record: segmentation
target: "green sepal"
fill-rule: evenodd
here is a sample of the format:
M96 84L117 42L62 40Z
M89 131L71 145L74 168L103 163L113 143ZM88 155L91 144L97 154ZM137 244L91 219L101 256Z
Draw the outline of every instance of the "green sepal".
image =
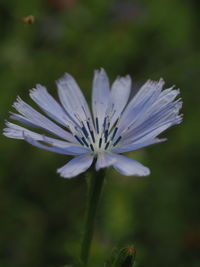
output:
M133 267L135 262L136 251L134 247L132 245L121 248L114 248L111 254L111 256L109 260L105 263L104 267Z

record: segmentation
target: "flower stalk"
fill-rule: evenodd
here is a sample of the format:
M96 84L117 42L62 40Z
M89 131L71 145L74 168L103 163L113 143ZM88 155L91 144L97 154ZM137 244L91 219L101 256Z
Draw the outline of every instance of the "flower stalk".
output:
M104 180L105 176L105 170L101 170L97 172L94 171L94 168L91 168L91 171L88 182L88 191L87 202L85 218L85 225L82 242L81 247L80 261L82 266L86 267L89 259L89 256L94 229L97 210L102 190Z

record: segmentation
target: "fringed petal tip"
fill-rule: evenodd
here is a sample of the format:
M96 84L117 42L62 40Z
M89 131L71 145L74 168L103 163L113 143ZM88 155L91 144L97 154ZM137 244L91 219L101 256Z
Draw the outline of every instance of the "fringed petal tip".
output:
M158 80L154 80L148 79L146 83L144 84L147 85L148 85L152 87L155 87L159 85L161 87L163 87L165 83L164 79L162 77Z
M23 101L19 95L16 97L16 99L12 105L12 107L13 107L17 110L19 106L20 105L24 102Z
M41 94L46 93L47 93L47 91L46 87L40 84L36 84L35 87L30 89L29 92L30 97L33 98L39 96L41 96Z
M60 78L55 81L56 85L58 86L58 85L62 86L66 86L68 82L73 82L71 81L75 82L75 81L72 75L66 72L60 77Z
M102 67L99 69L94 70L94 75L106 75L107 76L105 69Z

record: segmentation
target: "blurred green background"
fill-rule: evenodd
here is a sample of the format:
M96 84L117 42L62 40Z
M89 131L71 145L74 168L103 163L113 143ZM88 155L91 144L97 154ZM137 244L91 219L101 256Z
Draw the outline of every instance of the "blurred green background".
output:
M137 251L136 267L195 267L200 266L200 211L199 207L200 197L199 161L200 155L199 99L200 67L200 21L199 16L200 4L199 0L143 0L139 1L117 0L28 0L14 1L0 0L0 83L1 129L17 94L30 103L27 91L38 83L46 85L52 94L56 95L55 85L54 81L66 71L74 76L83 90L88 100L90 99L93 70L104 66L112 82L117 75L131 74L136 89L149 78L153 79L164 78L168 87L174 84L180 89L184 104L184 122L179 126L173 128L163 135L168 137L168 142L129 154L151 168L152 173L150 177L145 178L123 177L113 170L108 169L108 177L98 215L98 220L92 249L90 267L102 267L105 259L109 258L113 247L134 244ZM73 258L79 254L79 243L83 221L86 187L84 175L71 180L62 179L56 173L56 169L66 163L70 158L37 149L20 140L12 140L2 136L0 142L0 267L59 267L73 262ZM36 22L30 25L23 22L21 18L31 14L35 16Z

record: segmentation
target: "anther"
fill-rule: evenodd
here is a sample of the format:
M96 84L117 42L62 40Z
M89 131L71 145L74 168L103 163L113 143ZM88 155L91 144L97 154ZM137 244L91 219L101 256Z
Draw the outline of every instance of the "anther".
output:
M89 119L86 121L88 129L91 130L89 122Z
M81 138L84 144L88 147L89 147L89 146L84 137Z
M93 141L93 143L95 143L95 139L93 131L91 129L90 133Z
M90 144L90 147L93 152L94 152L94 148L92 144Z
M113 140L117 132L118 128L117 126L114 130L111 140Z
M90 125L89 120L91 119L88 118L87 122L86 122L91 136L92 137L93 143L95 143L95 139L94 135L93 130L92 131Z
M105 143L107 143L108 134L108 130L105 130L104 136L105 138Z
M96 118L96 129L98 135L99 133L99 127L98 118Z
M103 126L105 130L106 126L107 115L104 119Z
M74 136L78 142L82 145L84 145L84 144L77 135L74 135Z
M82 128L81 128L86 138L87 138L89 134L88 133L84 125Z
M107 144L106 142L105 151L107 149L110 143L109 141Z
M102 138L100 138L99 141L99 148L101 148L102 142Z
M113 145L114 146L118 145L116 144L119 143L119 141L120 141L122 137L120 136L119 136L116 141Z

